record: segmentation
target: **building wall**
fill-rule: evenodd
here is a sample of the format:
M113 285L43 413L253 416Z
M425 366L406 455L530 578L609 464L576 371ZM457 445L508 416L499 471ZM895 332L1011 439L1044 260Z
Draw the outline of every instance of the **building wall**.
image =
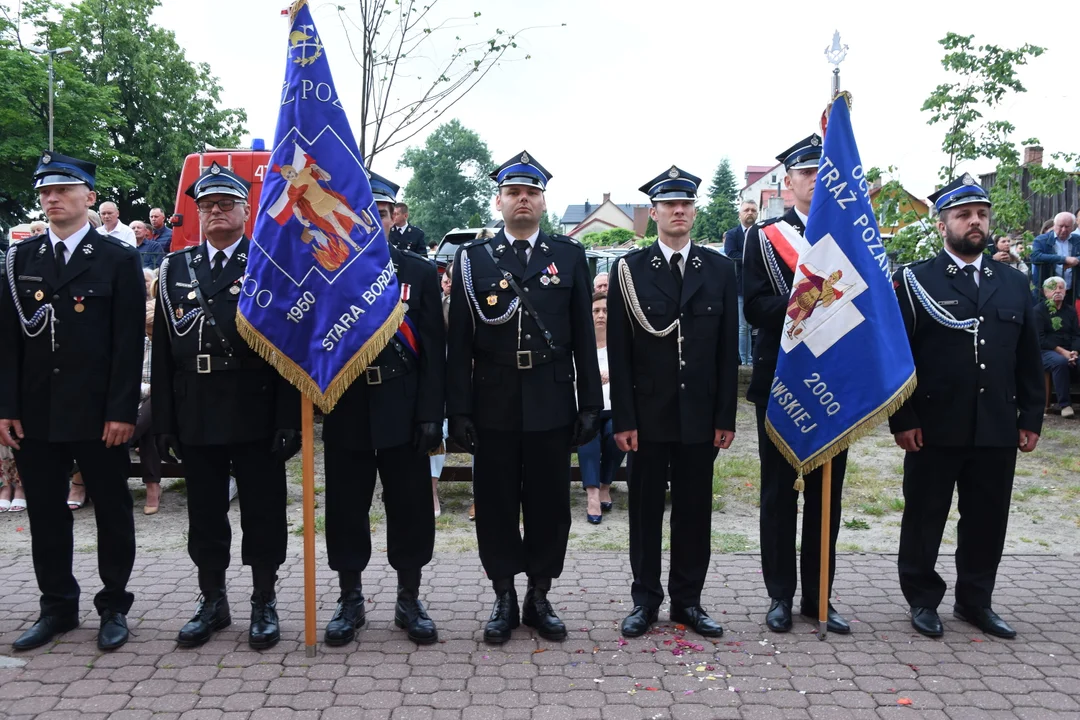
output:
M594 232L617 227L633 230L633 221L619 208L612 203L606 202L598 207L584 222L568 231L576 237L580 237L586 232ZM595 222L597 220L602 220L609 224ZM594 223L596 227L589 229Z

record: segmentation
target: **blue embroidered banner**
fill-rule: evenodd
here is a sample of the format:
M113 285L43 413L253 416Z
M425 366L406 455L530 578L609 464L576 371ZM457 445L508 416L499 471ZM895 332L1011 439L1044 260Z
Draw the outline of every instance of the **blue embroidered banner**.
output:
M841 93L827 111L828 123L805 235L808 248L800 254L792 283L777 367L767 410L767 432L792 465L803 474L825 463L898 409L916 387L914 365L890 277L889 263L870 200L869 189L852 130L847 93Z
M326 54L305 0L292 5L287 48L287 63L274 146L264 179L238 314L237 326L244 339L325 412L330 410L348 386L384 348L404 318L397 279L359 150L334 85Z

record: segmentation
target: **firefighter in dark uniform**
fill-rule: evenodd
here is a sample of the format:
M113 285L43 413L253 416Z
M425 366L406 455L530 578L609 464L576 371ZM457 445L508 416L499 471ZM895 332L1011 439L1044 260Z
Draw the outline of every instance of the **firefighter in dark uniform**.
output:
M274 646L280 637L276 605L276 573L287 552L285 461L299 449L300 395L238 335L235 316L250 243L243 230L249 214L248 183L215 162L185 191L196 200L204 243L168 255L161 266L152 355L152 394L153 424L162 458L174 453L183 460L187 484L189 525L188 552L196 566L201 597L195 615L178 633L180 647L196 647L232 622L226 592L226 570L230 563L229 484L230 466L235 473L241 511L242 563L252 567L253 588L249 645L257 650Z
M387 238L391 246L401 250L409 250L421 256L426 258L427 249L424 230L408 223L409 209L406 203L395 203L392 212L392 227L387 233Z
M445 329L441 306L441 292L435 267L422 256L390 245L390 254L407 311L405 322L364 374L352 384L323 422L326 482L326 540L330 567L338 573L341 596L336 612L325 630L325 643L334 646L348 644L365 621L361 576L372 554L368 517L378 472L386 511L388 560L399 576L395 621L415 643L428 644L438 641L437 629L419 599L420 571L432 559L435 531L428 453L438 448L442 441L445 379ZM385 233L390 235L391 211L399 187L374 173L369 180Z
M487 643L505 643L521 620L548 640L565 640L566 630L547 598L551 583L562 572L571 521L569 504L570 448L588 442L598 431L598 417L603 401L591 314L592 285L583 246L568 237L543 233L538 224L546 209L544 190L551 175L525 151L490 174L498 184L497 206L506 224L494 238L467 241L457 253L450 302L447 387L447 411L451 438L474 455L474 494L479 555L497 596L483 636ZM520 613L513 578L523 571L528 577L528 587ZM519 531L520 513L524 515L524 538Z
M52 152L45 152L35 172L33 181L50 227L47 233L11 246L6 259L6 283L0 290L0 443L13 449L27 499L35 573L41 593L39 620L13 643L16 650L35 648L78 626L80 588L72 572L73 518L67 504L68 476L74 462L79 466L94 507L97 524L99 572L104 586L93 602L101 618L97 645L103 650L114 650L129 639L125 617L134 599L126 589L135 556L132 498L127 483L129 464L127 443L133 435L138 406L145 321L145 289L139 255L132 247L92 231L86 211L96 202L94 164Z
M933 638L944 632L937 610L947 586L934 567L956 487L960 517L955 557L957 572L954 615L992 635L1009 639L1017 633L992 610L991 600L1006 533L1017 453L1034 451L1041 431L1045 393L1036 322L1027 279L1022 273L983 254L989 235L990 200L986 192L967 173L930 196L938 215L937 228L944 237L944 248L936 257L895 273L894 283L915 362L919 387L889 422L897 443L905 451L903 491L905 500L898 560L900 586L911 608L911 623L918 632Z
M773 443L765 430L765 417L776 368L793 275L782 254L769 240L768 233L804 235L822 149L820 137L816 134L803 139L776 157L786 167L785 186L792 192L796 204L782 216L757 224L747 231L743 257L744 309L747 322L758 331L752 376L746 397L756 405L761 480L760 499L760 526L762 573L771 602L766 618L767 626L776 633L791 630L793 600L797 585L796 562L796 533L799 493L794 487L798 474ZM802 595L800 610L804 616L818 620L822 470L818 468L805 476L800 566ZM846 449L832 460L829 568L830 596L835 570L835 546L841 519L841 501L847 456ZM850 626L829 603L827 631L840 634L850 633Z
M659 238L651 247L630 252L613 266L609 288L608 350L614 432L620 449L635 453L629 485L630 540L633 610L622 622L622 633L630 638L643 635L655 620L664 595L661 583L661 550L666 488L670 476L671 500L670 618L704 636L719 637L724 631L701 606L701 594L709 564L711 539L713 465L719 449L727 449L734 438L738 376L738 301L734 261L690 242L699 179L674 166L641 188L651 199L650 217L657 223Z

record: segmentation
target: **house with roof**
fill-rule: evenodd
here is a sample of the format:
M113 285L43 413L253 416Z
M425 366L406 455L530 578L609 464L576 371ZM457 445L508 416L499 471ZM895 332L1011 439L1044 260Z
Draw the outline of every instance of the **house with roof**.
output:
M572 237L580 238L589 233L606 231L615 228L621 228L633 231L639 237L643 237L649 220L648 211L650 204L620 204L612 202L609 193L603 193L603 201L599 204L592 204L588 200L583 204L569 204L561 217L561 231Z
M771 165L755 165L747 166L744 176L744 185L740 190L738 196L739 202L751 200L757 203L759 207L759 218L763 220L780 215L787 209L794 205L794 198L791 192L783 188L783 178L785 174L782 163L778 163ZM783 201L782 207L777 200L774 204L770 213L770 199L779 198Z

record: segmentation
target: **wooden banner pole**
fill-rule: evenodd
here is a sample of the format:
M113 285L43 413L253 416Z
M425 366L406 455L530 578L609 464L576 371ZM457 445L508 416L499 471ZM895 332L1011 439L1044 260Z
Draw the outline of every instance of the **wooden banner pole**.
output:
M822 470L821 515L820 538L819 581L818 603L819 607L819 640L824 640L827 635L827 626L829 602L830 552L831 526L831 485L832 463L831 459L824 463Z
M312 401L304 395L302 399L302 471L304 546L305 634L305 655L309 658L315 657L317 653L315 558L315 520L314 465L314 410Z

